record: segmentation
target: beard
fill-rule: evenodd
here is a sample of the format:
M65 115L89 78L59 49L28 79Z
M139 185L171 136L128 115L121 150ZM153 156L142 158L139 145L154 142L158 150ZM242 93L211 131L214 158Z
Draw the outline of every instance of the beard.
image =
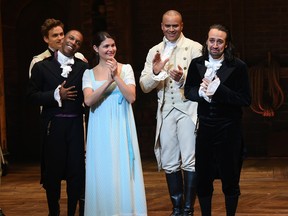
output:
M209 52L210 56L214 59L218 59L221 58L224 52L224 50L222 51L218 50L214 50L210 49Z

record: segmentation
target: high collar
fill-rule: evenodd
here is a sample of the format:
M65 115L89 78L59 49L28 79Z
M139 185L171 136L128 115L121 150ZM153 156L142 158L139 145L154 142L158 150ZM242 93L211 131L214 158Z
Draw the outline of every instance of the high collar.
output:
M57 60L61 65L74 64L74 59L72 55L72 57L68 57L66 56L62 53L60 52L62 51L57 51Z
M223 62L224 58L224 56L223 54L220 58L216 59L212 58L212 57L209 53L209 58L208 56L209 62L214 63Z
M166 46L166 43L175 44L175 47L181 42L184 37L183 33L181 32L180 36L179 37L175 42L171 42L168 40L167 39L164 35L163 40L163 41Z

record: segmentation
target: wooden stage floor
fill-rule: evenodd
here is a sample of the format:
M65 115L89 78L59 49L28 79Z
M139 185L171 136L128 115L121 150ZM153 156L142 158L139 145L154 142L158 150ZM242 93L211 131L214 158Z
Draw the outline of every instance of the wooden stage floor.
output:
M237 213L238 216L288 216L288 158L253 159L249 158L244 163L241 178L241 193ZM39 163L11 164L10 162L8 175L2 177L0 192L0 206L6 216L48 216L46 203L45 192L39 183ZM171 205L167 189L164 171L158 172L156 166L155 159L143 160L143 166L148 212L148 216L168 216L171 212ZM221 184L218 180L214 182L215 190L213 200L213 216L225 216L224 200L221 189ZM65 182L63 182L63 186L61 204L61 216L66 216ZM196 201L195 208L195 216L201 216L198 201Z

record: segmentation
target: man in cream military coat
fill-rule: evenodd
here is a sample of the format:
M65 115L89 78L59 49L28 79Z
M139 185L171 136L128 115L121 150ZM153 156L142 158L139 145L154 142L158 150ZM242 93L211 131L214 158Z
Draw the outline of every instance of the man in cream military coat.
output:
M155 153L158 164L158 168L165 171L168 188L173 207L172 215L176 216L183 215L193 215L196 195L195 150L195 136L194 134L197 116L197 103L185 99L184 94L184 85L188 68L192 59L201 55L202 45L185 37L182 32L183 26L182 17L180 13L174 10L170 10L163 14L161 26L164 36L163 41L150 49L146 59L145 66L140 77L140 85L144 93L148 93L155 89L157 90L158 99L157 122L157 126L155 144ZM184 186L183 183L183 176L184 178Z

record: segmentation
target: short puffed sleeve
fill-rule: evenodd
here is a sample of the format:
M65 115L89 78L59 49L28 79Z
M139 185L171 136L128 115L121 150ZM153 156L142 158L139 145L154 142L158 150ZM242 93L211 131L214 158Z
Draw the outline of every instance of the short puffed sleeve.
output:
M93 70L91 69L86 69L83 75L82 80L82 90L84 90L86 88L92 88L92 82L91 73L93 73Z
M124 84L130 85L128 84L136 85L135 80L134 73L131 65L130 64L126 64L122 66L122 71L124 74L123 81L126 83Z

